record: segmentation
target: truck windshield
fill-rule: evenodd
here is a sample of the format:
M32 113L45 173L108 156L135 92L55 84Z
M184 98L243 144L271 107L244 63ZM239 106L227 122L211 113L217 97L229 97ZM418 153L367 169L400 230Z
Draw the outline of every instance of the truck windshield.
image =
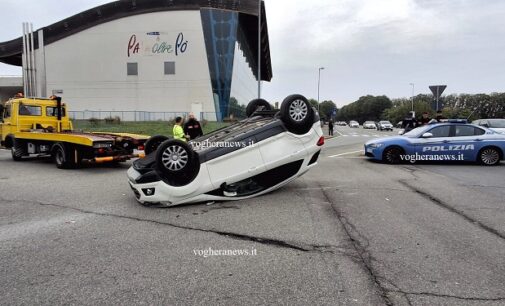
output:
M56 117L57 115L57 107L46 107L46 112L47 116L52 116ZM62 111L61 116L64 117L65 117L65 109L66 108L62 107Z
M28 116L41 116L41 107L39 106L26 105L20 104L19 111L19 115Z

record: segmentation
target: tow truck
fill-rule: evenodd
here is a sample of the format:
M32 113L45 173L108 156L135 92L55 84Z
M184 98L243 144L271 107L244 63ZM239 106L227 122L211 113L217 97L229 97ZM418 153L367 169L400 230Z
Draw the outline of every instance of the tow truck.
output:
M89 133L74 131L72 123L68 115L67 105L63 103L61 97L52 96L48 99L42 98L26 98L21 96L9 100L5 103L4 112L0 125L0 145L11 150L13 161L21 161L30 156L51 156L57 167L61 169L70 169L79 167L83 163L91 163L122 162L132 158L143 157L144 144L150 136L125 133Z

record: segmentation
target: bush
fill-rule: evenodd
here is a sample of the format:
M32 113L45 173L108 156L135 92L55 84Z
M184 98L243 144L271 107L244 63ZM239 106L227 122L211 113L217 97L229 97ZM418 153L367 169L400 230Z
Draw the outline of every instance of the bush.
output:
M93 118L89 118L88 120L91 125L98 125L100 121L100 119L92 117Z
M105 118L104 119L105 123L110 124L120 124L121 122L121 118L119 116L115 116L115 117L110 116Z

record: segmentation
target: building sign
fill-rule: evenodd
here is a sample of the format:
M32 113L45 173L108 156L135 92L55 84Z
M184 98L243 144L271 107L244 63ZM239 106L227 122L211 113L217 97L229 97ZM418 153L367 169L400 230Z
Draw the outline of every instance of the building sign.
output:
M181 32L172 40L166 38L166 33L160 32L148 32L145 37L134 34L130 36L127 47L127 53L128 57L142 53L144 55L150 55L173 54L177 56L184 54L187 50L188 46L188 42L185 38L183 33Z

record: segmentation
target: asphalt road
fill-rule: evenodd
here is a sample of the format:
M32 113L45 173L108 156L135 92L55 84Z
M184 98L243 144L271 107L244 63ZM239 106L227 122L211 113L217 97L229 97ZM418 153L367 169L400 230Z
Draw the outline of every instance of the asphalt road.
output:
M242 304L321 305L505 305L505 163L497 166L423 164L391 166L365 160L362 151L364 142L374 137L396 133L336 127L338 136L327 141L318 166L305 175L276 192L246 201L182 206L170 208L148 208L137 204L126 180L127 164L116 167L90 167L78 170L58 170L51 162L43 160L12 162L8 151L0 151L0 304L10 305L113 304L187 305L204 304L238 305ZM256 255L228 256L200 256L203 250L246 250Z

